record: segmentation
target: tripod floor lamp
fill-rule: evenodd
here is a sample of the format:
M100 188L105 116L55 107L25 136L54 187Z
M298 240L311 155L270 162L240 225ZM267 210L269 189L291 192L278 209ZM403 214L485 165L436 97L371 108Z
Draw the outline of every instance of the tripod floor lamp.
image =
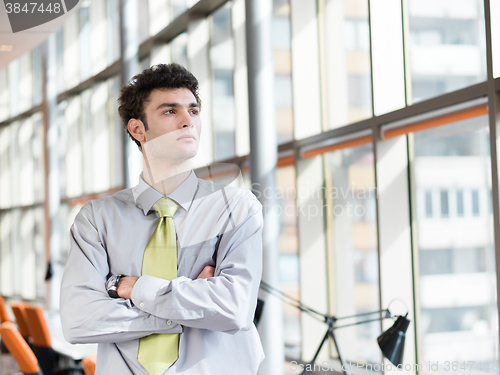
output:
M304 368L303 374L309 374L308 370L315 362L323 346L329 337L331 337L336 349L345 375L350 375L349 368L345 360L339 347L335 332L336 329L378 321L392 318L396 318L395 323L377 338L378 344L384 356L397 367L402 364L406 332L411 321L407 317L408 313L404 316L393 316L388 309L358 314L339 318L334 316L325 315L316 311L311 308L306 306L299 301L291 297L272 287L265 282L261 282L261 289L271 294L277 295L288 300L286 302L298 308L316 319L320 318L328 326L327 330L312 359ZM350 324L338 325L337 322L341 320L379 314L379 317L370 318Z

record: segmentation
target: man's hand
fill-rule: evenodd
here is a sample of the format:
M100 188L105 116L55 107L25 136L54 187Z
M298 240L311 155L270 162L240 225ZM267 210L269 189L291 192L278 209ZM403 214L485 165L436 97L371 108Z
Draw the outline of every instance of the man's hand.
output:
M134 286L138 279L138 277L132 277L128 276L126 277L122 277L120 280L117 288L116 291L119 297L127 299L131 299L131 293Z
M127 299L131 299L132 290L134 286L138 279L137 277L126 276L128 277L122 277L120 280L116 291L119 297ZM206 266L198 276L197 279L207 279L214 276L215 267L210 266Z
M201 273L198 275L197 279L207 279L211 277L214 277L214 274L215 268L211 266L205 266Z

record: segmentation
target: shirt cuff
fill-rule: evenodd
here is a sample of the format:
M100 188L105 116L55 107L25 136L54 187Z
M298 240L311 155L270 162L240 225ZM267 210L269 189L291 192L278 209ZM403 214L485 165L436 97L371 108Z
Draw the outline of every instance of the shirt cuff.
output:
M171 281L147 275L143 275L138 279L133 288L131 294L131 299L135 306L142 310L151 314L155 314L155 302L158 290L165 290L169 291Z
M182 325L176 323L169 319L167 320L158 317L154 315L155 309L155 299L159 290L165 290L165 288L170 289L171 281L146 275L139 277L132 290L131 300L135 306L141 310L151 314L151 317L155 319L155 325L159 333L182 333L183 329Z

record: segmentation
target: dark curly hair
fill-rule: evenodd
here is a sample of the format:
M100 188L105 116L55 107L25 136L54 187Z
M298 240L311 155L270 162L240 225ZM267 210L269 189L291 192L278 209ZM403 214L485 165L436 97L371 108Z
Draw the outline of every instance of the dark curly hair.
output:
M198 94L198 81L194 75L182 66L176 63L162 64L155 65L134 76L121 90L118 100L119 105L118 109L123 125L131 139L136 143L141 151L141 144L130 133L127 127L129 120L133 118L141 120L144 124L146 132L148 128L144 109L149 100L150 93L155 89L164 89L187 88L192 92L196 99L197 103L201 105L201 101Z

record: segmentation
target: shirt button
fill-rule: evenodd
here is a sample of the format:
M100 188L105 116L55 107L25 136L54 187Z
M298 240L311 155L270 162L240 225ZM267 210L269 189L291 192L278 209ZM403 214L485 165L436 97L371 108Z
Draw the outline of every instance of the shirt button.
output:
M140 304L140 307L144 307L144 303L142 301Z
M172 323L171 319L170 321L169 319L167 322L167 325L171 325Z

